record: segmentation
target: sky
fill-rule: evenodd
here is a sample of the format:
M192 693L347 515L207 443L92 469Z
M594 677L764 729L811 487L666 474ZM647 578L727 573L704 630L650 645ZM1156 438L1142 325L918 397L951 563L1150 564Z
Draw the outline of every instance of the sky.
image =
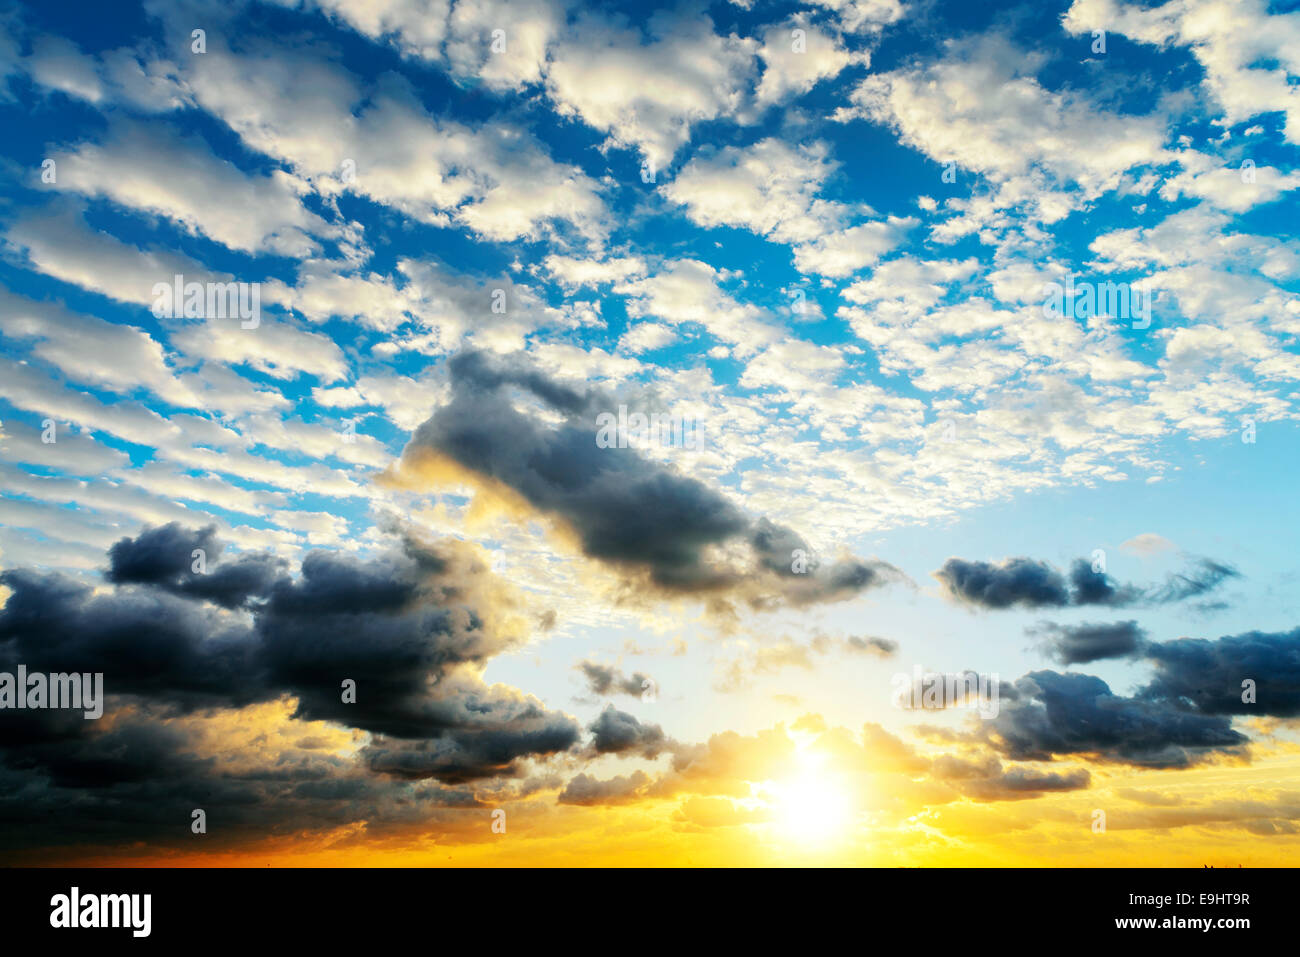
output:
M1300 11L1260 0L976 4L919 0L573 5L560 0L150 0L0 5L0 855L6 862L55 864L1115 866L1281 865L1300 850L1300 617L1295 556L1300 306ZM6 706L3 673L103 674L104 715ZM973 692L954 695L925 676L971 676Z

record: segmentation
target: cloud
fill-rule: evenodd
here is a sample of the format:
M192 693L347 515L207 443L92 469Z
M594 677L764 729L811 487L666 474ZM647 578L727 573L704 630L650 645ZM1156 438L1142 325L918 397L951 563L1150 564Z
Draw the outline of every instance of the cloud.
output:
M584 675L593 694L604 696L620 693L640 698L646 690L654 689L656 684L651 678L639 672L627 676L615 667L584 660L577 667Z
M520 359L499 360L471 351L450 361L452 399L416 430L392 479L418 488L451 462L460 477L513 497L519 506L559 520L572 534L585 555L624 575L628 589L715 600L741 599L756 608L787 604L798 606L845 599L898 578L898 571L884 562L847 557L797 573L792 551L808 548L806 541L790 528L747 516L728 498L703 483L650 460L632 448L600 448L596 441L596 411L618 407L611 399L558 382ZM552 427L541 426L542 414L523 414L510 402L509 385L530 392L560 424Z
M890 216L887 220L864 223L837 231L795 248L794 261L796 268L803 272L837 278L843 278L874 264L884 255L900 244L908 233L918 222L916 218Z
M488 659L521 641L526 630L513 593L493 577L471 547L455 541L428 542L403 532L399 547L368 560L322 550L306 554L296 580L285 573L286 563L264 554L224 559L212 528L192 529L170 524L113 545L107 577L117 588L104 594L66 577L11 569L0 574L11 593L0 615L0 663L50 671L102 671L112 701L144 701L166 709L235 708L291 696L297 701L294 719L331 721L374 734L361 756L371 771L409 778L431 777L450 783L513 774L520 759L565 751L578 742L579 728L574 720L505 685L485 685L479 675ZM192 549L207 551L205 570L194 570ZM242 607L252 614L235 616L221 609ZM345 682L354 682L355 700L350 700Z
M764 64L762 76L755 93L756 101L762 105L778 103L807 92L823 80L836 76L848 66L856 64L867 65L871 61L868 52L848 52L841 37L810 25L804 18L796 16L786 23L769 27L762 35L763 44L758 53ZM796 46L795 30L803 31L800 46Z
M101 143L84 143L68 152L55 152L52 157L57 164L57 188L92 198L107 198L122 206L171 219L188 232L202 235L243 253L264 251L301 258L312 254L321 248L311 236L337 237L341 231L305 208L302 199L308 185L279 169L265 176L252 175L219 158L200 140L180 136L163 124L116 120ZM185 178L169 175L177 168L187 169Z
M990 756L976 760L950 755L942 755L931 762L930 771L932 778L955 788L963 794L978 801L1000 801L1036 798L1046 793L1065 792L1086 789L1090 786L1091 778L1089 771L1083 768L1076 768L1065 772L1045 771L1023 766L1005 768L996 757Z
M624 804L639 800L650 779L645 772L638 770L629 775L622 775L606 780L600 780L581 772L570 780L557 799L558 804L587 806Z
M845 31L859 33L871 33L878 32L886 26L898 21L904 16L904 7L900 0L814 0L814 4L837 14L841 26Z
M156 528L148 528L135 538L122 538L109 549L109 567L104 576L113 584L145 584L178 595L212 602L224 608L237 608L267 596L275 582L287 573L287 562L267 554L242 554L232 561L218 564L224 547L216 538L216 525L193 530L175 522ZM209 560L215 566L210 573L206 567Z
M300 373L308 374L327 384L346 378L349 370L347 361L338 345L329 336L304 330L292 321L273 321L263 318L256 329L243 329L238 318L228 320L212 319L184 326L173 333L171 342L190 356L231 365L246 364L258 371L277 379L293 379Z
M1220 758L1240 759L1246 755L1247 737L1233 729L1225 717L1188 710L1146 697L1116 696L1102 679L1085 674L1062 674L1050 670L1032 672L1002 689L1000 713L979 733L1007 756L1015 760L1046 761L1069 756L1088 757L1095 761L1155 768L1185 768Z
M1044 622L1034 632L1043 637L1043 647L1048 655L1063 665L1086 663L1098 660L1136 656L1145 645L1146 633L1134 620L1111 623L1086 623L1071 625L1061 625Z
M592 746L597 754L619 754L634 753L646 758L652 758L673 745L659 725L643 724L634 716L616 709L608 704L589 728L592 733Z
M1143 656L1155 666L1155 677L1139 692L1139 696L1155 701L1190 705L1206 715L1268 715L1278 717L1300 716L1300 629L1282 633L1251 632L1212 640L1184 638L1145 645ZM1243 684L1248 680L1253 682L1253 700L1249 701Z
M1239 573L1231 566L1205 558L1200 558L1195 561L1193 569L1185 573L1178 573L1170 575L1164 584L1149 593L1148 600L1159 604L1176 602L1203 595L1216 589L1225 581L1231 578L1239 577Z
M183 275L187 282L228 282L233 278L229 274L212 272L190 257L165 249L141 249L88 226L76 205L71 202L55 202L46 207L19 215L3 235L7 246L20 254L30 267L53 278L129 303L150 305L154 302L153 286L159 282L171 282L176 274Z
M781 243L809 242L840 223L850 210L842 205L818 199L816 194L837 166L829 159L830 149L824 141L795 146L772 136L745 148L726 147L714 153L698 152L661 192L671 201L685 207L690 220L708 229L723 226L743 228Z
M846 641L846 646L852 651L876 657L885 658L895 655L898 649L898 643L890 639L872 636L850 636Z
M30 342L33 355L59 368L69 378L121 394L132 392L143 386L170 404L190 408L204 404L203 387L193 376L180 377L168 364L166 351L160 343L138 328L72 312L55 303L34 301L0 290L0 332L11 339ZM110 354L116 357L114 363L104 363L103 357Z
M972 562L950 557L934 575L952 597L969 604L994 609L1003 609L1019 604L1027 607L1062 606L1069 604L1069 594L1064 579L1059 572L1045 563L1025 558L1011 558L995 564L979 561Z
M124 453L98 442L87 434L67 433L57 436L57 441L50 443L40 441L42 430L13 421L0 424L0 449L6 461L40 465L73 475L100 476L111 469L119 468L129 463L129 457Z
M753 39L715 34L711 20L703 14L661 12L650 18L648 43L638 33L590 16L581 18L552 52L545 86L560 115L577 116L590 126L608 134L607 145L637 149L655 169L665 169L689 138L694 124L735 114L744 105L756 68L757 42Z
M1175 547L1172 542L1155 533L1148 532L1140 534L1122 543L1120 547L1125 550L1141 556L1148 556L1171 550Z
M445 227L453 221L495 242L538 237L564 223L591 240L605 234L607 217L597 184L574 165L556 162L528 131L506 122L466 123L428 113L412 85L390 72L373 88L363 88L357 78L327 59L303 50L252 41L238 52L227 47L216 30L209 30L207 54L185 60L184 78L198 105L228 125L251 148L282 161L296 177L327 198L351 192L395 209L421 223ZM162 9L172 31L188 36L189 21L178 13Z
M1138 42L1162 48L1172 44L1188 47L1203 70L1202 87L1222 111L1224 124L1231 126L1268 112L1279 111L1286 116L1285 136L1290 143L1300 143L1300 99L1289 77L1300 73L1300 16L1293 12L1271 13L1265 0L1177 0L1147 7L1108 0L1076 0L1062 18L1062 26L1074 36L1100 29L1124 35Z
M989 199L995 208L1023 205L1029 214L1050 223L1064 216L1078 200L1060 191L1077 189L1085 199L1119 187L1123 173L1135 166L1162 161L1165 120L1159 116L1114 115L1096 107L1084 96L1070 90L1048 90L1035 76L1045 58L1016 49L1007 39L995 33L949 40L944 55L930 63L909 65L867 77L851 96L852 106L838 110L837 119L865 118L893 128L902 143L915 148L935 162L982 174L996 187Z
M635 354L658 350L677 341L677 334L670 328L660 323L644 322L632 326L619 340L619 350Z
M735 347L740 355L749 355L780 339L780 330L764 321L764 313L757 306L739 301L721 287L728 275L699 260L687 259L667 262L649 276L626 280L614 286L614 292L627 298L626 309L630 317L659 319L672 324L698 324L718 340Z
M1068 579L1048 563L1016 556L996 563L949 558L934 575L950 598L965 604L989 609L1089 606L1117 607L1170 604L1201 596L1216 589L1225 581L1240 574L1231 566L1205 558L1196 559L1189 571L1170 574L1162 584L1143 587L1118 583L1085 559L1077 559L1072 563Z

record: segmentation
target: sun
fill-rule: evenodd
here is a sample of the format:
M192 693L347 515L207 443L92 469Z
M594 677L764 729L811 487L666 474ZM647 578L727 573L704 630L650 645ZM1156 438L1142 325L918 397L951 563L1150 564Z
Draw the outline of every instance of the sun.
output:
M837 776L826 770L818 755L799 754L800 767L796 773L785 779L773 782L770 788L774 798L775 820L778 832L786 838L806 848L822 847L845 834L851 819L851 804L848 792Z

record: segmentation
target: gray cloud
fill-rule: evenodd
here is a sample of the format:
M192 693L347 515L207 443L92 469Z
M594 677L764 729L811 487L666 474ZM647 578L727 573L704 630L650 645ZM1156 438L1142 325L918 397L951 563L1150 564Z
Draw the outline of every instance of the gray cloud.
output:
M1075 559L1067 577L1048 563L1023 557L1008 558L1000 562L969 561L955 557L948 559L934 575L950 597L965 604L990 609L1090 606L1120 607L1170 604L1206 594L1239 573L1229 566L1206 558L1196 559L1189 571L1168 576L1164 583L1148 587L1117 583L1104 572L1095 570L1087 559Z
M1045 772L1022 766L1004 767L996 757L990 756L977 760L948 755L943 755L933 760L929 772L933 778L954 787L969 797L981 801L998 801L1028 799L1038 797L1045 793L1088 789L1091 779L1090 773L1082 767L1065 772Z
M1183 768L1208 761L1217 756L1244 757L1248 738L1231 728L1229 720L1221 715L1204 714L1145 698L1116 696L1102 679L1085 674L1063 674L1046 670L1029 673L1002 691L1000 713L980 731L1000 751L1014 760L1049 760L1063 756L1089 756L1100 761L1163 768Z
M1065 625L1043 622L1032 632L1042 636L1044 649L1050 657L1064 665L1086 663L1099 660L1134 656L1140 652L1146 639L1146 632L1133 620L1110 623L1086 623Z
M898 643L890 639L873 636L851 636L846 639L846 646L849 650L879 657L889 657L895 655L898 649Z
M573 719L503 685L487 686L477 674L483 663L522 637L511 618L514 598L468 547L456 541L427 542L405 533L396 548L368 560L327 552L307 553L296 578L285 573L286 563L261 556L255 561L220 562L221 547L211 530L166 526L114 544L109 555L113 590L104 594L62 575L10 569L0 576L12 593L0 613L0 667L50 671L102 671L112 713L143 706L163 718L200 709L236 708L289 695L298 701L295 717L333 721L377 735L361 756L368 770L403 778L429 777L452 783L518 774L518 761L568 750L578 744L580 728ZM68 722L60 711L40 711L0 724L5 766L90 786L117 786L159 751L143 728L98 761L84 757L89 747L105 751L105 732L93 722ZM204 588L189 566L191 546L209 550L209 575L227 583L245 579L247 587ZM342 684L347 678L356 683L356 702L343 701ZM229 566L240 574L222 577ZM266 577L253 582L253 569Z
M996 563L949 558L934 575L952 596L966 603L993 609L1004 609L1018 604L1026 607L1063 606L1069 604L1069 593L1061 573L1045 563L1023 558L1013 558Z
M633 448L599 448L596 443L596 410L617 407L613 399L578 391L551 380L520 359L503 360L472 352L455 356L448 364L453 397L416 431L403 454L403 471L416 476L427 457L448 459L488 481L499 482L521 495L533 509L564 521L575 532L585 554L624 574L630 587L709 598L720 611L734 597L757 609L841 600L902 576L885 562L850 557L795 573L792 551L809 548L800 534L763 518L754 521L719 491L650 460ZM525 415L512 404L508 386L527 391L562 421L553 427L543 424L543 415ZM748 561L735 562L715 554L720 547L747 545Z
M156 528L147 529L135 538L122 538L109 549L110 566L104 575L108 581L120 584L147 584L184 596L207 600L227 608L236 608L263 597L271 586L287 572L287 562L266 554L242 554L234 561L218 565L210 571L196 571L196 555L205 570L208 562L217 563L224 548L216 539L216 527L212 525L199 529L188 529L175 522Z
M1141 696L1154 701L1189 704L1202 713L1218 715L1267 715L1279 717L1300 716L1300 632L1299 628L1285 633L1252 632L1213 640L1185 638L1147 645L1145 655L1157 669L1153 680L1140 692ZM1247 678L1255 683L1255 702L1243 702L1243 683Z
M604 781L583 773L578 774L569 782L556 800L561 804L589 806L596 805L611 805L630 802L638 799L651 780L643 771L638 770L629 775L620 775Z
M670 748L672 743L660 726L643 724L634 716L618 710L608 704L598 717L588 728L593 733L592 746L597 753L637 753L644 757L651 758Z
M587 680L590 690L595 694L603 696L619 693L640 698L647 688L653 689L657 687L653 679L639 672L627 676L615 667L584 660L576 667L582 671Z

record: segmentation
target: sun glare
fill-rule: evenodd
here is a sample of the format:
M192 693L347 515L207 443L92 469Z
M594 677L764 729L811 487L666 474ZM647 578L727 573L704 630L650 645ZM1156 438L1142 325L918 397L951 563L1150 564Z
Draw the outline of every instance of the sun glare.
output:
M849 796L843 785L811 755L800 755L802 767L791 777L773 783L771 789L775 799L776 821L779 832L787 838L807 847L823 846L844 833L849 826L851 811Z

